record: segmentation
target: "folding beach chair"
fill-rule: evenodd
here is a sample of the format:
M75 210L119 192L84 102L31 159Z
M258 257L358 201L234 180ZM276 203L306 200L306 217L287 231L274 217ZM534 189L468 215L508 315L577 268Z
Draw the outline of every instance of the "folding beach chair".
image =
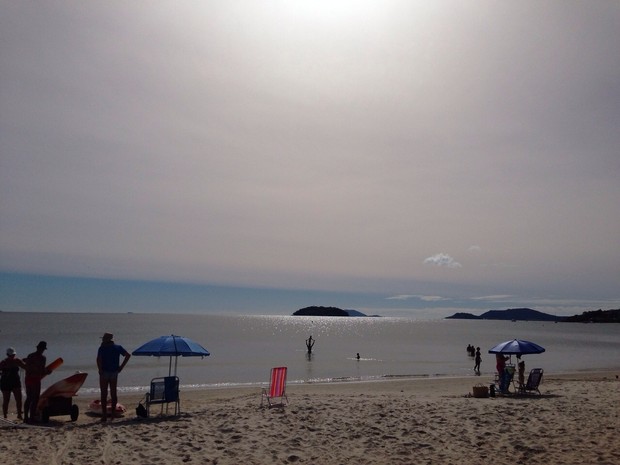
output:
M531 391L536 391L540 396L539 386L542 381L543 373L543 368L535 368L530 371L526 384L520 384L518 389L519 393L525 394Z
M148 418L150 411L150 406L154 404L161 404L161 410L160 414L163 414L163 406L166 405L166 413L168 413L168 407L170 403L175 403L175 415L180 415L180 409L179 378L175 376L166 376L168 377L155 378L151 380L150 391L147 393L145 402L147 415Z
M276 367L271 369L269 388L262 388L261 405L262 408L264 399L267 399L269 409L273 406L284 406L284 400L285 398L288 405L288 399L286 395L286 385L287 367ZM279 397L281 402L274 404L273 400Z
M494 380L495 388L497 392L505 394L510 393L509 388L511 384L516 392L514 377L515 369L514 365L506 365L503 373L495 373Z

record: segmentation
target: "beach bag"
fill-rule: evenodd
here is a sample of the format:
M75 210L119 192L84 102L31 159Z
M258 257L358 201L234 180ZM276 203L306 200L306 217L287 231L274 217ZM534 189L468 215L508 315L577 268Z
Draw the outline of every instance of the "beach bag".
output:
M484 398L488 397L488 387L484 385L480 384L476 384L478 385L473 386L473 397L478 398Z
M136 408L136 415L141 418L147 418L147 411L145 406L140 402Z

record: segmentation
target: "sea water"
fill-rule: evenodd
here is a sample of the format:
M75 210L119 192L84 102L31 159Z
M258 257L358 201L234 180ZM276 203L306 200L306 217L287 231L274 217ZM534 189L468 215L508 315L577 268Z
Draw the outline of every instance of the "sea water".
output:
M532 341L547 348L543 354L524 356L527 371L538 366L551 373L620 367L620 326L615 324L449 320L419 320L407 318L261 316L174 314L12 313L0 312L0 350L13 346L21 358L33 351L39 340L48 341L47 361L62 357L65 363L43 381L43 388L78 371L89 373L82 392L98 392L96 354L103 332L113 332L116 342L132 352L142 344L159 336L173 334L191 338L210 351L210 357L178 357L176 371L184 388L211 388L231 386L259 386L267 383L270 367L288 366L288 383L330 382L386 379L400 377L473 376L474 359L467 354L466 347L470 344L481 347L482 361L480 381L488 382L495 370L495 357L487 351L498 343L516 338ZM175 369L174 359L153 357L133 356L119 378L119 390L127 392L144 390L152 378L166 375ZM311 335L316 341L311 357L307 353L305 340Z

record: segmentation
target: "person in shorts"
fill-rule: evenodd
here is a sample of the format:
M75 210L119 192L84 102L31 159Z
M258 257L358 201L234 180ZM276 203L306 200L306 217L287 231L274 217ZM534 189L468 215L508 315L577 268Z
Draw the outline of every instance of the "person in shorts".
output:
M21 382L19 373L19 369L26 367L25 363L16 356L16 352L14 348L10 347L6 351L7 357L0 362L0 369L1 373L0 382L0 388L2 392L3 400L2 408L3 410L3 417L7 418L9 404L11 393L14 395L17 406L17 411L18 419L22 419L22 401Z
M129 361L130 355L121 345L115 344L112 333L105 333L102 337L102 342L98 350L97 359L97 364L99 375L101 395L102 421L107 421L108 410L112 418L116 409L117 399L117 385L118 375ZM110 409L107 408L108 388L110 392L111 402ZM121 354L124 358L121 364L120 360Z

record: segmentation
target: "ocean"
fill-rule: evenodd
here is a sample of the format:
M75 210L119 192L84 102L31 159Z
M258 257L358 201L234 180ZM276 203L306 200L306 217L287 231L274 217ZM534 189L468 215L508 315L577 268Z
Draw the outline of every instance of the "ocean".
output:
M39 340L48 341L47 362L62 356L64 364L44 380L43 387L81 370L89 375L80 393L98 393L98 380L95 359L103 332L113 332L116 342L131 352L144 343L159 336L173 334L191 338L209 350L210 357L179 357L177 373L184 389L220 388L230 386L260 386L267 383L270 367L289 366L288 382L294 384L318 382L341 382L361 380L378 380L400 377L472 376L474 362L465 349L469 343L480 347L483 357L480 380L485 383L492 378L495 367L494 355L488 353L488 349L500 342L517 338L529 340L547 348L543 354L524 356L526 368L543 367L548 374L595 369L615 369L620 367L620 326L613 324L448 320L422 320L410 318L314 317L126 313L24 313L0 312L0 348L14 347L21 358L33 351ZM168 375L170 358L133 356L119 378L119 391L124 392L145 391L152 377ZM312 355L307 357L305 341L311 334L316 341Z

